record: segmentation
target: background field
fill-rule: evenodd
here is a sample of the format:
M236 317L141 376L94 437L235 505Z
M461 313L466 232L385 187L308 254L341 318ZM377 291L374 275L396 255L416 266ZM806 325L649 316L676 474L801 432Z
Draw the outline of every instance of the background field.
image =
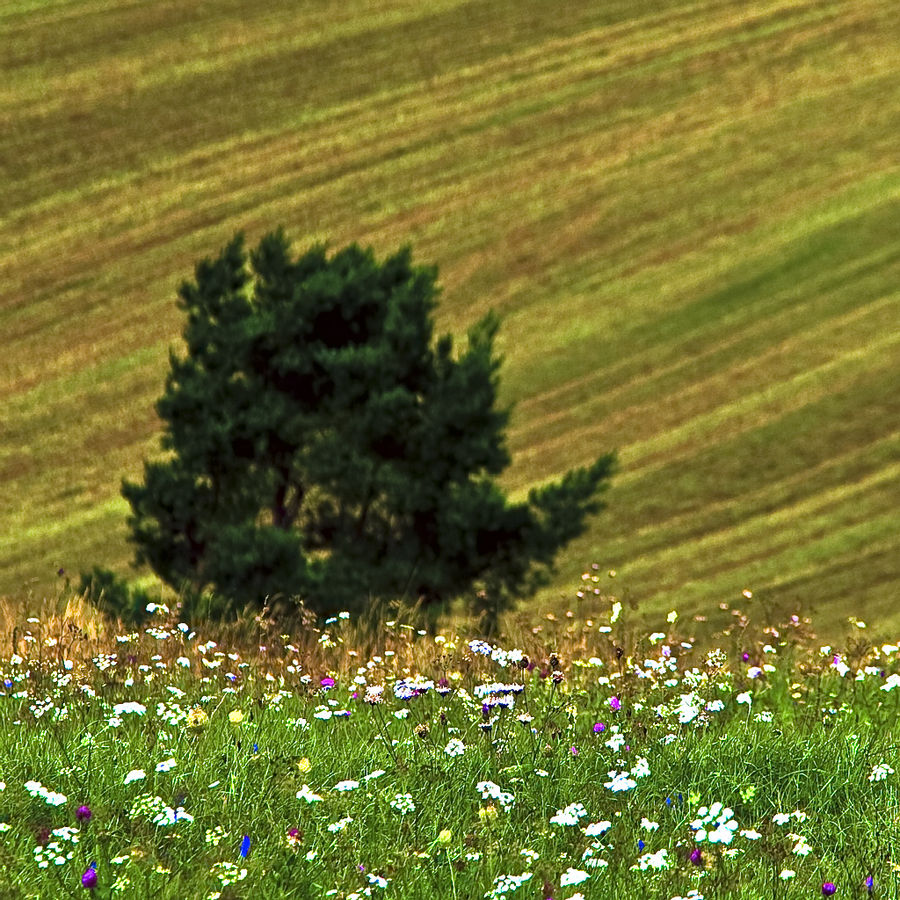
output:
M409 241L418 261L438 263L444 290L438 329L460 333L490 306L502 312L503 400L516 403L509 437L514 463L504 482L514 494L616 446L623 462L605 513L561 562L558 581L535 602L571 594L588 563L616 569L629 595L648 609L706 611L752 587L757 598L817 610L820 625L851 613L881 624L900 624L894 603L900 587L898 343L900 336L900 25L895 0L704 2L642 0L560 3L532 0L346 0L342 2L8 0L0 12L0 594L50 591L60 565L74 574L96 562L127 572L126 507L118 486L157 445L154 407L181 324L174 291L198 257L215 252L239 228L252 240L282 223L297 243L361 241L384 253Z

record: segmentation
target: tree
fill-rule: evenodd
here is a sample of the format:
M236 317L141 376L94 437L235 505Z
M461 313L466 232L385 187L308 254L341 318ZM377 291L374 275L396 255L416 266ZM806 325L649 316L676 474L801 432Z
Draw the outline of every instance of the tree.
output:
M176 589L209 590L237 605L297 597L316 613L363 610L369 602L401 598L434 606L467 593L494 611L533 591L551 568L558 551L584 530L587 516L597 512L614 463L612 453L529 494L527 503L509 503L493 478L510 463L504 435L510 411L496 408L500 360L493 354L498 318L489 313L469 331L466 351L455 355L450 335L433 340L437 269L413 265L408 247L382 261L355 244L330 255L318 245L294 259L282 230L266 235L247 258L240 233L214 258L201 261L177 293L188 320L183 333L187 355L170 354L170 371L156 409L164 423L162 459L145 463L143 483L123 482L137 564L145 563Z

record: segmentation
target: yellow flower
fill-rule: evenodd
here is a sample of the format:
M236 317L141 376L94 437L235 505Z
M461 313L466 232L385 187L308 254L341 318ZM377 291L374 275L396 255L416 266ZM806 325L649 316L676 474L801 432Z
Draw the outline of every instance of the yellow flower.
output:
M444 829L439 832L437 839L437 843L441 846L447 847L451 843L452 839L452 831L449 829Z
M304 757L296 761L296 767L300 774L306 774L312 769L312 765L309 759Z
M232 724L237 726L241 724L244 718L244 713L240 710L234 710L229 713L229 720Z
M498 813L497 808L492 804L479 809L479 817L484 824L489 824L493 822L497 819Z
M209 721L209 716L200 706L192 708L186 717L186 727L193 731L200 731L205 728Z

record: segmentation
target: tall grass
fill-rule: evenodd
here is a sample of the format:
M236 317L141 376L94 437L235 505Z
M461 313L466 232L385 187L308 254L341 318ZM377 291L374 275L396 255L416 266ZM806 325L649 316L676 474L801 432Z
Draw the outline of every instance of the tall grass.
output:
M343 616L288 632L259 615L225 627L191 627L160 603L152 626L131 632L99 618L71 599L66 609L17 621L0 665L1 884L3 897L304 898L632 898L895 897L900 889L897 801L899 647L853 620L841 645L821 646L806 616L769 624L750 595L723 630L669 613L648 633L634 627L629 606L606 594L594 569L584 575L581 606L558 617L510 620L496 642L487 643L460 622L431 633L399 618L370 629Z

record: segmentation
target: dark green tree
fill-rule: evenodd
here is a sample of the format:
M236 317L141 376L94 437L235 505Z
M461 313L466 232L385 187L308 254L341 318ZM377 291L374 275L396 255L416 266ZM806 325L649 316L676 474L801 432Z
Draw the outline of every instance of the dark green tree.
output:
M171 367L157 410L164 424L162 459L145 463L143 483L123 482L136 558L177 589L213 592L237 605L297 597L314 612L361 611L373 602L400 598L434 607L461 595L481 598L476 604L494 613L533 591L550 570L558 551L585 529L587 516L597 512L615 461L612 453L529 494L527 503L509 503L493 479L510 463L504 433L509 413L497 407L499 361L493 349L499 321L490 313L469 331L466 351L455 354L451 336L433 340L437 269L412 265L409 248L379 262L371 251L352 245L330 255L319 245L295 258L281 229L264 237L248 259L240 234L214 259L202 260L179 290L180 306L186 313L186 355L169 354Z

